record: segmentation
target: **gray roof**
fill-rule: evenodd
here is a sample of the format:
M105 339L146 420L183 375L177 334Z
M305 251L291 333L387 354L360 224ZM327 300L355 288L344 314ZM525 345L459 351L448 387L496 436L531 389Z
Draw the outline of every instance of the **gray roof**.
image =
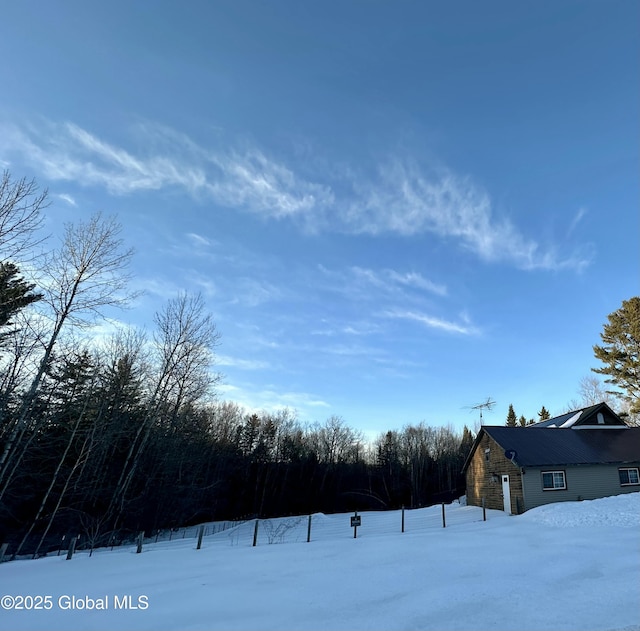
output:
M620 464L640 462L640 428L619 428L578 430L557 428L540 428L534 431L527 427L483 426L481 430L487 433L505 450L514 450L516 454L514 461L520 466L576 465L590 464Z

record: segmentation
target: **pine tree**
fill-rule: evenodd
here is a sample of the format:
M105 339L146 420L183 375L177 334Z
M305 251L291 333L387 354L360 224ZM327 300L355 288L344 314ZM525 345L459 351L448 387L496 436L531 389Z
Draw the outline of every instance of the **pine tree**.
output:
M538 413L538 418L540 423L541 422L547 420L551 417L549 411L545 408L544 404L541 409Z
M621 389L623 393L617 392L629 405L631 414L640 413L640 297L634 297L623 302L619 309L608 316L609 323L605 324L601 335L603 346L595 345L593 348L595 356L604 364L604 368L593 368L594 372L610 376L605 381Z
M10 334L2 328L12 326L11 318L19 311L32 303L42 299L42 294L36 293L31 293L35 285L27 283L24 279L19 276L19 270L17 266L10 262L5 261L0 263L0 343Z
M463 431L460 446L460 451L464 458L468 456L470 452L474 442L474 435L465 424Z
M506 421L506 426L511 427L515 427L517 423L516 422L517 418L512 404L509 405L508 413Z

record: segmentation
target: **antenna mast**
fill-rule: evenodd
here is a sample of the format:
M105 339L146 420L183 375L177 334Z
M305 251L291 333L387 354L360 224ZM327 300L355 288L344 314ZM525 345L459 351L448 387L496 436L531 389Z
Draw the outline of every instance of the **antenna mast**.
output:
M470 409L475 410L479 410L480 414L480 424L482 427L483 421L483 410L491 411L496 404L496 402L489 397L488 397L486 401L482 403L472 406L470 406Z

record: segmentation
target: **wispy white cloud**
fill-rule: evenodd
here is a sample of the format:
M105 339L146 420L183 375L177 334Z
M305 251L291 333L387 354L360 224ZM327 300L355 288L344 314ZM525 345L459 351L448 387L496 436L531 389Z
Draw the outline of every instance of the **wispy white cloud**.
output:
M211 241L207 238L201 235L194 233L187 233L186 235L190 242L197 247L207 247L211 246Z
M200 292L206 297L212 297L218 294L217 284L212 280L210 276L204 275L196 270L190 270L185 276L189 279L189 283L193 285Z
M355 266L343 271L331 270L320 264L317 269L327 278L331 279L335 288L349 294L375 288L388 294L401 294L405 289L411 289L424 291L441 296L446 296L448 291L445 285L431 281L418 272L401 272L387 268L376 270Z
M576 256L561 258L552 250L542 248L535 240L524 237L506 217L495 217L489 194L466 177L461 177L443 168L427 174L416 165L406 161L392 160L379 171L376 182L364 181L354 183L357 194L346 214L346 222L354 232L376 235L391 232L406 236L422 233L432 233L446 239L452 239L488 262L508 261L525 270L546 269L582 268L589 260Z
M466 177L462 177L445 168L426 170L413 161L393 158L380 165L375 177L368 177L352 168L344 168L341 173L317 174L316 182L304 176L300 167L274 158L255 146L212 149L199 145L185 135L165 127L149 123L138 125L135 131L146 150L135 153L108 142L72 123L57 124L47 122L37 125L4 125L0 130L0 148L5 154L18 153L51 180L73 181L81 185L103 187L116 196L177 186L195 197L205 197L225 206L257 213L268 218L294 220L307 231L339 231L348 233L378 235L394 233L404 236L431 233L459 244L487 262L505 262L526 270L580 270L589 264L589 256L582 253L565 256L523 235L507 217L496 216L488 193ZM442 287L407 275L403 282L436 293L442 292ZM579 213L572 225L572 230L583 216Z
M58 194L54 196L72 206L77 208L77 204L75 200L71 195L65 194Z
M373 325L369 323L363 323L355 326L349 325L342 328L341 332L347 335L358 336L364 336L376 334L380 333L380 327Z
M132 282L135 290L166 300L174 298L184 290L184 286L164 278L149 278L135 277Z
M310 335L315 336L331 338L335 338L344 335L354 337L364 337L374 335L379 335L381 330L379 326L373 323L360 321L352 324L325 323L326 327L309 330Z
M269 363L261 360L250 360L237 358L226 355L216 355L216 364L220 366L225 366L237 368L244 370L260 370L269 368Z
M435 317L427 314L406 310L398 310L387 310L381 315L391 318L402 319L415 321L429 328L443 331L447 333L466 335L476 335L480 333L479 329L471 324L466 316L462 316L462 322L455 322Z
M400 273L393 270L385 270L384 273L390 280L403 286L423 290L441 296L447 296L447 287L442 284L436 283L424 277L419 273L413 272Z
M221 384L219 388L220 398L232 400L250 413L258 413L262 411L275 412L286 410L290 410L295 414L299 412L303 420L307 421L314 420L315 415L331 407L330 403L310 393L293 391L280 391L275 387L269 386L261 388L254 388L250 383L239 386L235 385Z
M582 207L578 210L573 219L568 229L567 234L569 236L572 234L578 225L580 223L587 213L586 209Z
M255 307L265 303L280 299L283 293L282 290L271 283L250 278L241 278L234 281L235 294L231 302L233 304L240 304L250 307Z

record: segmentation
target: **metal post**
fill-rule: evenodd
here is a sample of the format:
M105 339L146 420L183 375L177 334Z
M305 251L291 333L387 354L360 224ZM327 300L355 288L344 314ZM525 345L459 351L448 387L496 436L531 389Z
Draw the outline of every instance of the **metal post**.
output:
M403 504L402 509L401 530L402 533L406 532L405 531L405 509Z
M483 519L483 521L486 521L486 512L485 503L485 499L483 496L482 501Z
M260 520L256 519L255 523L253 539L253 546L254 548L257 544L258 529L259 521Z
M204 535L204 526L200 526L198 534L197 549L198 550L202 549L201 548L203 535Z
M357 525L354 524L354 539L357 538ZM357 511L355 511L354 515L357 519L358 514ZM357 520L356 521L357 523Z
M443 501L442 506L442 518L443 528L447 527L446 526L445 513L445 505Z
M137 539L137 548L136 553L141 553L142 551L144 535L144 531L141 531L138 536Z
M311 530L312 520L312 516L311 513L308 517L307 539L307 542L310 542L311 538Z
M75 550L76 540L74 536L70 541L68 550L66 560L71 560Z

